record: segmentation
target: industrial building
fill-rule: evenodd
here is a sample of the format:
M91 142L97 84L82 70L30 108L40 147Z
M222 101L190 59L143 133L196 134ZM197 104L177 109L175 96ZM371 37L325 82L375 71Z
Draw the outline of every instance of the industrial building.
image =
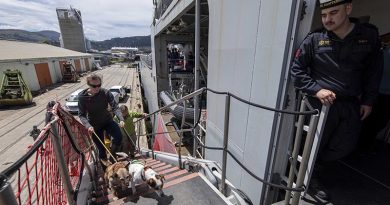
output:
M60 39L61 47L72 50L80 52L86 53L87 48L86 41L84 33L82 20L80 11L76 9L72 8L57 8L56 10L60 28L61 35Z
M0 40L0 76L2 77L4 70L11 69L9 70L17 69L21 71L25 80L31 91L36 91L48 86L62 81L63 65L67 61L72 63L78 73L90 71L92 67L93 57L91 54L83 53L78 52L45 44L32 43L12 41Z

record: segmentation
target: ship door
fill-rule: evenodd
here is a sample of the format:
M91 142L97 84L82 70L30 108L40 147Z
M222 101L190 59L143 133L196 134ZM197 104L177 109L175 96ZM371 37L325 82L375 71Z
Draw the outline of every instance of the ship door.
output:
M307 34L311 31L316 9L316 1L297 0L295 6L295 11L294 15L291 15L291 23L290 27L291 32L290 36L291 41L287 48L288 50L285 57L286 61L285 68L285 79L283 86L284 90L281 94L281 108L288 110L300 110L302 100L302 96L296 90L291 82L289 70L296 50ZM293 115L284 115L279 118L278 139L273 158L273 164L270 171L272 173L271 180L287 186L289 179L289 173L291 165L292 153L294 149L296 136L298 129L298 122L299 116ZM309 158L305 163L307 163L307 167L304 176L303 186L307 186L309 183L316 156L316 151L319 146L320 131L323 127L323 123L326 117L327 109L322 109L318 123L314 129L318 129L314 136L314 139L312 143ZM265 204L270 204L284 200L286 194L290 194L283 190L273 189L268 189L267 191ZM302 159L304 145L306 137L302 136L302 141L299 145L301 148L298 155L299 160ZM306 135L311 127L309 129L309 119L305 119L305 125L302 129L303 135ZM300 162L298 160L296 169L299 169ZM293 179L297 179L296 175Z
M390 154L390 84L388 79L390 79L390 24L388 23L390 6L390 2L386 0L379 0L374 2L364 1L353 1L353 9L351 17L357 18L360 22L373 24L378 27L383 46L384 56L384 71L377 101L373 106L373 110L370 116L366 119L362 121L362 129L359 141L354 152L348 156L328 164L321 168L321 177L323 185L331 197L328 201L322 200L305 191L304 198L310 204L330 203L331 204L387 204L390 199L389 193L390 189L390 162L389 158ZM297 118L293 116L289 117L287 116L281 119L281 123L279 136L272 173L274 182L278 181L282 184L287 184L291 153L294 147L295 132L297 123ZM300 1L305 5L301 7L302 15L302 19L297 25L296 33L294 34L295 40L291 48L290 56L293 56L294 52L301 42L309 32L321 27L321 19L320 10L314 1ZM285 109L293 109L297 110L299 106L299 96L290 81L286 82ZM304 183L306 188L310 187L311 176L316 160L316 155L319 145L319 135L316 134L316 138L313 144ZM286 192L279 189L276 194L272 195L272 191L268 192L269 193L267 202L271 203L284 200ZM318 123L317 132L323 127L326 119ZM286 73L286 79L289 79L289 73Z

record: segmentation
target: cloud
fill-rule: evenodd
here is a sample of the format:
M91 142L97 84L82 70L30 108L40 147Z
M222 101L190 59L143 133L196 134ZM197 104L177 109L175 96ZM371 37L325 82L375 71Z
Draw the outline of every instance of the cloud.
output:
M151 0L0 0L0 28L17 29L21 29L31 31L50 30L59 31L58 20L56 14L56 8L69 8L69 6L80 10L82 15L84 30L86 37L92 40L103 40L118 37L123 37L143 35L150 35L150 26L152 18L153 6Z

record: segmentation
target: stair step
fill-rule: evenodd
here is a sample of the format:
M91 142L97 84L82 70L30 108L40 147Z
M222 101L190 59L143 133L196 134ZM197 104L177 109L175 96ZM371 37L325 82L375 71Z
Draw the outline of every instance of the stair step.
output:
M137 192L134 196L130 188L126 190L121 193L118 193L118 199L114 200L114 196L112 191L108 188L108 184L104 181L96 181L97 186L95 192L94 196L96 200L91 204L100 205L106 204L115 205L124 204L127 202L132 201L138 198L138 197L150 194L155 191L145 184L137 185ZM182 170L177 167L171 165L151 158L143 159L138 158L141 162L145 163L145 166L149 166L155 171L159 174L165 174L165 179L164 188L170 187L185 181L189 180L198 176L198 173L191 173L186 170ZM98 172L97 176L104 179L104 173L101 168Z
M152 169L156 169L163 166L168 165L165 163L159 163L151 166Z
M147 162L152 161L157 161L152 158L148 158L144 160Z
M146 163L146 166L153 166L154 165L163 163L164 162L157 161L152 161L154 162ZM166 163L164 163L164 164L165 164Z
M166 166L159 167L155 169L153 169L155 172L159 173L159 172L164 170L167 169L171 168L172 166L168 164L169 165L164 165Z
M167 174L181 169L177 168L179 167L174 167L164 170L160 171L159 174Z
M179 176L181 176L189 173L188 172L187 170L179 170L181 171L174 172L170 174L166 175L165 176L165 180L167 181L171 179L173 179Z
M192 174L186 175L186 176L175 179L166 183L164 183L164 188L167 188L176 184L189 180L198 176L199 176L198 173L190 173Z

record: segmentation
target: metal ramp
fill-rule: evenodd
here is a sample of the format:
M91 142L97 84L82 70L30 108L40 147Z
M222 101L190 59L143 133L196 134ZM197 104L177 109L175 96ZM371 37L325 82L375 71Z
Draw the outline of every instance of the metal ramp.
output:
M163 189L165 196L160 197L151 189L146 185L139 185L137 188L139 194L132 195L131 188L119 194L118 199L115 201L112 192L108 189L108 185L104 182L97 182L96 199L93 205L101 205L105 204L114 205L124 204L128 205L133 204L139 204L148 205L157 204L161 205L166 204L178 205L184 204L205 205L214 204L212 205L226 204L230 204L214 186L207 181L204 176L198 173L192 173L172 165L150 158L145 159L147 166L151 166L154 170L160 174L165 174L165 180ZM104 172L101 168L98 174L99 178L104 176Z

